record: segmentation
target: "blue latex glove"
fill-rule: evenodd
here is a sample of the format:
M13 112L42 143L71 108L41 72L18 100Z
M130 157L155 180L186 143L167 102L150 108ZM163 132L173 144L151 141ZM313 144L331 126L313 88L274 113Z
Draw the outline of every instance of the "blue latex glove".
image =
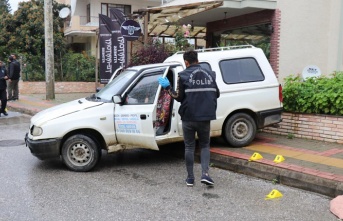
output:
M165 77L159 77L158 82L159 80L159 84L164 88L166 88L171 85L170 84L169 80Z

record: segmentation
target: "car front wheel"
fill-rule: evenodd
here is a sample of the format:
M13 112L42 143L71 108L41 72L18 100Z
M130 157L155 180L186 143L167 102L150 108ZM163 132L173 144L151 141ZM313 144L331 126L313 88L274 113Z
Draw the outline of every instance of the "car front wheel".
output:
M77 172L85 172L90 170L94 168L100 159L101 155L101 150L98 145L98 144L95 140L88 136L79 134L69 137L64 143L62 149L62 159L65 165L70 169Z
M256 124L253 118L249 115L245 113L237 113L232 116L229 119L226 123L224 127L224 131L223 134L225 139L231 146L236 147L241 147L249 145L253 140L255 138L256 132Z

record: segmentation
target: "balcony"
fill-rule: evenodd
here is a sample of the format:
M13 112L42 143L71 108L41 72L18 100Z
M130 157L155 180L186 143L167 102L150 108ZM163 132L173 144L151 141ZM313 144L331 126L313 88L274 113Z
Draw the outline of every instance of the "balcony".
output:
M162 4L165 4L173 1L174 0L162 0Z
M99 25L99 18L94 16L90 16L90 21L87 21L87 17L85 16L80 16L76 15L71 17L71 19L65 21L64 26L64 32L65 36L95 36L96 34L96 30L98 29Z

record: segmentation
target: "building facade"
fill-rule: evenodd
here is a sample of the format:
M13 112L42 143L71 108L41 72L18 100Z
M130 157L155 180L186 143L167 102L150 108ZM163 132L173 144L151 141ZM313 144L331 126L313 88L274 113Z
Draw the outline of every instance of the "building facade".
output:
M69 16L65 19L64 34L68 42L74 50L79 52L84 51L89 54L94 56L98 53L97 51L99 20L99 14L103 14L109 16L109 12L110 8L116 8L122 10L128 17L132 16L132 12L142 8L152 7L157 6L162 4L161 0L124 0L108 0L103 2L98 0L59 0L59 2L65 4L70 5L71 11Z
M335 0L224 0L220 1L208 0L173 0L168 2L159 0L125 0L109 0L104 2L97 0L64 0L71 5L71 15L64 31L69 43L74 45L75 49L88 51L92 55L96 55L97 43L98 13L106 14L110 7L120 8L126 13L142 13L137 18L145 27L146 33L150 36L169 37L175 35L175 27L179 27L185 24L192 24L189 37L206 42L206 47L214 47L241 44L251 44L264 49L275 72L282 83L286 76L300 74L304 71L305 67L312 66L318 67L322 74L328 75L332 73L343 69L343 2ZM148 24L143 23L148 20Z
M277 7L280 12L280 22L279 59L279 77L283 79L286 75L301 73L305 66L310 65L314 65L318 66L323 74L330 74L336 71L343 71L343 65L342 57L343 47L343 2L335 0L278 0Z

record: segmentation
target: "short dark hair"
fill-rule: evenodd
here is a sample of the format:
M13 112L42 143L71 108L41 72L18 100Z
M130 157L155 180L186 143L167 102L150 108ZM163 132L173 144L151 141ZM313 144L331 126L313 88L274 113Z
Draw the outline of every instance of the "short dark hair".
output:
M194 49L189 49L191 50L188 50L184 53L183 58L184 60L189 62L191 64L197 63L198 61L198 55L197 51L192 50Z
M8 59L11 61L13 61L13 57L11 56L10 55Z

